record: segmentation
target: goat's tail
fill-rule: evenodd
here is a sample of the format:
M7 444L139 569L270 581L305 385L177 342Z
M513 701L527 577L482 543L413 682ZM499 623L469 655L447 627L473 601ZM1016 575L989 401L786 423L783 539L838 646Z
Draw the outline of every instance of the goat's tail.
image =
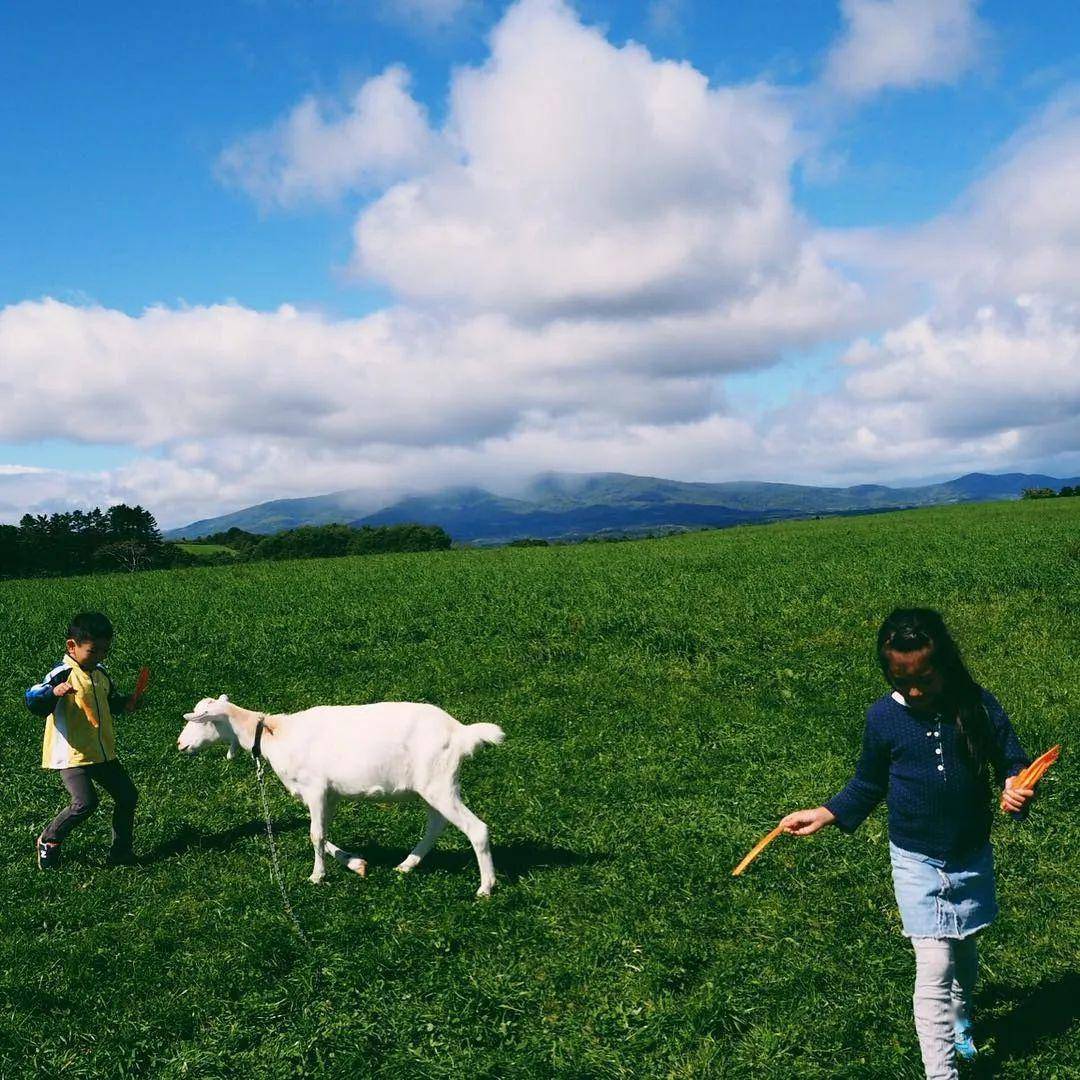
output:
M471 755L484 744L498 744L504 741L505 735L504 731L497 725L489 723L478 723L469 725L461 725L456 733L456 742L461 751L463 757Z

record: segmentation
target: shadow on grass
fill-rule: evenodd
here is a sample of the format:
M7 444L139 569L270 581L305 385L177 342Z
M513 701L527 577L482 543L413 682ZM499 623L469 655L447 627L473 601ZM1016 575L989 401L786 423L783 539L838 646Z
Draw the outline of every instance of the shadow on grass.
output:
M537 841L527 840L492 846L492 854L499 878L511 884L536 871L592 865L606 861L611 857L605 854L583 854ZM265 822L257 818L223 831L209 834L188 823L182 823L172 838L157 845L138 860L141 865L150 865L183 855L191 851L223 852L232 848L238 841L265 834ZM454 872L475 866L475 857L471 849L440 850L436 848L425 859L416 872L438 870ZM360 842L347 850L357 851L372 866L397 866L410 849ZM272 823L275 835L308 830L308 821L305 817Z
M525 840L502 845L493 844L491 850L498 877L503 883L514 884L535 871L593 865L606 861L611 857L605 854L583 854L537 841ZM438 871L457 872L476 868L476 858L471 848L442 850L436 848L425 857L421 865L413 872ZM366 859L370 866L396 866L408 853L409 849L361 843L354 849Z
M1033 990L1027 993L1002 987L989 987L978 997L978 1012L1006 1007L1008 1011L988 1024L986 1030L976 1030L976 1043L984 1038L993 1038L993 1048L985 1057L981 1057L971 1075L984 1078L998 1076L1005 1062L1024 1058L1043 1043L1067 1032L1080 1018L1080 973L1070 972L1058 978L1042 982Z
M170 839L158 844L138 859L140 865L150 865L183 855L190 851L206 851L221 852L231 849L238 841L254 836L265 835L266 827L261 817L219 832L208 833L186 822L180 824L175 835ZM302 830L306 832L308 828L307 818L295 818L285 821L273 822L274 835Z

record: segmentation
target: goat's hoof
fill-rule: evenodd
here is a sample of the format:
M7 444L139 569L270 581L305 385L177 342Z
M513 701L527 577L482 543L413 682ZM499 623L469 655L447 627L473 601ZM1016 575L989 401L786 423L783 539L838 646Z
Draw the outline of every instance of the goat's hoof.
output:
M365 860L361 858L351 858L346 864L347 868L351 871L362 877L366 877L367 864Z
M479 899L489 899L492 891L492 886L486 886L488 887L481 886L476 893L476 897Z
M410 854L399 864L394 868L401 873L410 873L421 861L419 857Z
M309 879L310 883L315 885L319 884L323 882L326 874L312 874Z

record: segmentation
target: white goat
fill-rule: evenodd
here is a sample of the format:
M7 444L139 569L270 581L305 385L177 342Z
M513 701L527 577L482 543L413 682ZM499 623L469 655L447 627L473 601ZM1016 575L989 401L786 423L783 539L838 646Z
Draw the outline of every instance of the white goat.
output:
M428 806L427 823L421 840L396 869L404 873L413 870L431 849L448 820L466 835L475 851L480 873L478 896L489 896L495 879L486 826L461 801L457 774L461 762L485 743L499 744L505 735L498 725L483 723L464 726L446 712L430 704L391 702L354 706L320 706L296 713L269 716L238 707L225 697L202 699L185 718L187 722L178 739L178 750L191 754L215 742L227 742L231 757L237 745L251 752L259 720L264 722L260 751L290 793L304 802L310 812L310 833L315 855L311 882L318 883L325 876L324 851L363 877L366 872L365 860L330 843L325 834L339 799L392 799L418 795Z

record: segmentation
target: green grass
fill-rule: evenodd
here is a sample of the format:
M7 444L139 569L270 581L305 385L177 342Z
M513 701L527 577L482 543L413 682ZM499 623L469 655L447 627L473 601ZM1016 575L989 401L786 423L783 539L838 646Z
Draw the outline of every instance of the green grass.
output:
M189 554L196 556L207 556L225 554L232 556L237 554L236 550L225 545L205 543L178 543L177 546L182 550Z
M633 543L321 560L3 584L0 599L4 641L0 783L0 1075L6 1077L610 1077L915 1078L922 1076L909 1013L913 964L891 894L883 809L851 838L832 830L808 840L779 839L740 880L729 870L784 811L822 802L850 777L866 706L884 690L871 658L875 626L894 604L930 604L944 609L977 676L1004 701L1029 752L1064 743L1028 826L996 825L1000 921L984 936L981 1012L990 1054L973 1076L1077 1077L1080 866L1075 760L1080 692L1080 504L1066 501L981 506L751 528ZM508 742L481 752L462 770L465 799L490 825L500 882L490 902L475 901L476 868L463 836L450 830L421 870L404 879L391 870L423 828L419 808L366 804L342 809L331 836L370 858L367 881L330 862L326 884L312 885L304 810L273 780L271 799L293 905L315 947L310 954L291 932L269 870L251 761L175 752L182 711L218 692L262 711L397 698L437 702L465 722L499 722ZM110 669L127 683L145 661L156 679L142 711L121 721L121 754L142 792L136 841L146 865L106 871L107 813L100 813L67 842L65 868L51 875L32 867L32 839L62 802L58 779L39 770L40 724L24 710L20 694L58 657L66 616L78 608L103 608L119 627Z

